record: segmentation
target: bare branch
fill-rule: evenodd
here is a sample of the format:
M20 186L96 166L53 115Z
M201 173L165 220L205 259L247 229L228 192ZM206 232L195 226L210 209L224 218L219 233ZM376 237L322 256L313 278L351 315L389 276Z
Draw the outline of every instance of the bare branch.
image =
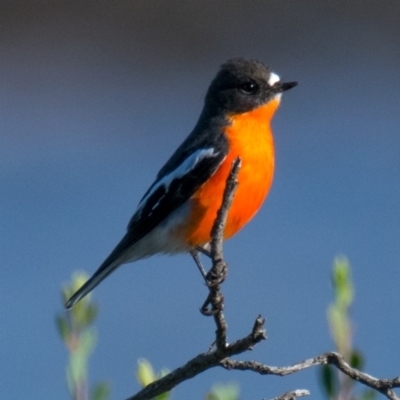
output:
M400 388L400 376L393 379L378 379L351 367L343 358L340 354L333 352L328 352L287 367L275 367L266 365L252 361L237 361L229 359L225 359L220 363L223 367L229 370L233 369L238 370L250 370L258 373L262 375L274 375L283 376L295 373L314 366L326 364L333 365L346 375L355 380L378 391L383 394L388 398L392 400L400 400L393 390L393 388Z
M274 398L273 400L295 400L296 398L310 395L310 392L307 390L302 389L298 389L298 390L291 391L284 393L284 394Z
M227 343L227 325L223 314L224 304L224 299L219 287L226 277L228 268L223 259L223 234L229 209L238 183L237 178L240 167L240 161L238 157L234 162L226 184L221 207L215 220L211 235L211 249L212 269L206 274L201 270L205 276L206 283L209 290L209 294L201 309L203 314L213 316L217 327L215 345L215 349L211 348L208 352L200 354L162 378L150 384L127 400L150 400L163 393L169 391L182 382L192 378L210 368L220 366L228 370L248 370L264 375L274 375L283 376L295 373L314 366L329 364L334 366L350 378L378 391L391 400L400 400L393 390L400 387L400 376L393 379L377 379L354 368L347 364L339 353L329 352L323 354L286 367L277 367L265 365L254 361L236 361L229 358L230 357L250 350L267 337L264 328L265 320L260 316L258 316L249 335L230 344ZM293 400L299 397L309 395L308 390L297 390L288 392L272 400ZM193 255L196 261L197 254L195 251ZM197 250L207 253L203 248ZM199 269L201 264L197 258Z
M267 375L284 376L299 372L310 367L326 364L334 365L345 374L351 378L381 393L391 400L400 400L393 389L400 388L400 376L393 379L378 379L349 366L343 359L342 355L332 352L328 352L323 354L286 367L277 367L265 365L254 361L238 361L232 360L227 357L242 353L261 341L265 338L265 334L263 330L263 320L259 317L256 321L252 333L244 339L241 339L228 346L224 351L217 350L211 353L201 354L190 361L184 366L173 371L166 376L148 386L136 395L127 400L150 400L155 396L171 389L183 381L189 379L210 368L217 366L221 366L226 369L245 370L256 372L262 375ZM292 398L294 397L281 397L291 393L303 393L303 391L287 392L273 400ZM307 395L305 390L303 396Z

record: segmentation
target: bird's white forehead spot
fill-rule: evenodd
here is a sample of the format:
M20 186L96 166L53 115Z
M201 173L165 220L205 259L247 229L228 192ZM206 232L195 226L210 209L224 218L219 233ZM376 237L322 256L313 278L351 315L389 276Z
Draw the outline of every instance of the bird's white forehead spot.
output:
M272 86L276 83L280 81L280 77L276 74L272 72L271 72L268 80L268 84L271 86Z

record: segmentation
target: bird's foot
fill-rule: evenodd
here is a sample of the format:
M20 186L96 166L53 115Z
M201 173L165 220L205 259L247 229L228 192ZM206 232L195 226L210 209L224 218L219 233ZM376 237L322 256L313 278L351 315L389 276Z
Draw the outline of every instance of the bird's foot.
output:
M218 260L217 262L206 275L205 278L206 283L209 288L212 288L222 283L223 283L227 276L228 272L228 268L227 264L223 261L222 260Z

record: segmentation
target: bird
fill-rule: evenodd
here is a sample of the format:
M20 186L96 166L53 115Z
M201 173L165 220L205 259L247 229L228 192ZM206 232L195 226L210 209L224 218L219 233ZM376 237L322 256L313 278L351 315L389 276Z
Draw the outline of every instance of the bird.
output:
M159 253L172 254L187 252L193 254L195 249L206 249L210 241L211 229L221 204L227 178L234 160L239 157L241 161L241 167L237 176L238 186L228 214L223 236L228 239L237 233L259 210L270 189L274 172L274 142L271 126L271 120L280 103L282 93L296 86L297 82L281 82L280 77L261 61L234 57L222 64L206 93L203 108L195 127L157 174L155 180L141 199L122 239L91 277L65 304L65 309L70 309L110 274L123 264L130 263Z

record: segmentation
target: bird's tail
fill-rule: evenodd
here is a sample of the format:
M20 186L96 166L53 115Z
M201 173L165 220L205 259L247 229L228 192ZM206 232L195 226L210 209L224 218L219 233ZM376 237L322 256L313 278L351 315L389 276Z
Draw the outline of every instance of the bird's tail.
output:
M132 234L127 233L93 275L65 304L65 308L68 309L72 308L73 306L90 292L102 281L122 264L134 261L141 258L140 256L134 258L131 254L129 258L127 255L137 240L132 239Z
M93 275L93 276L88 279L79 290L76 291L71 298L67 301L65 305L65 309L71 309L74 305L88 294L102 281L118 267L121 263L117 260L112 263L107 265L106 266L104 262Z

